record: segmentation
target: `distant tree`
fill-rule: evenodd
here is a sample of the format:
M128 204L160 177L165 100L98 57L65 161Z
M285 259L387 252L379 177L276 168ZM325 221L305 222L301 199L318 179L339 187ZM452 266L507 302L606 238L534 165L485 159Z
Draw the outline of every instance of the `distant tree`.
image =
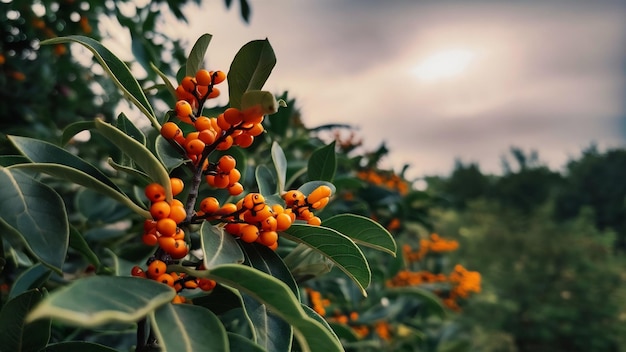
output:
M490 188L490 181L488 177L482 173L478 164L474 163L465 164L458 158L455 162L455 168L450 176L443 185L442 189L451 205L456 208L461 209L465 208L467 202L478 198L487 196Z

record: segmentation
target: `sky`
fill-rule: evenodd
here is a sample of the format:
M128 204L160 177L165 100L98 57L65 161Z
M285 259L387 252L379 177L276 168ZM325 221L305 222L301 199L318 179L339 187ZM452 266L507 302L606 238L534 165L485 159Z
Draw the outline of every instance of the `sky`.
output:
M522 2L457 1L435 2L351 0L333 1L275 0L249 1L252 11L249 25L241 20L237 0L228 11L222 1L214 0L185 6L182 11L190 18L187 25L166 21L162 30L180 38L182 33L192 44L201 33L213 34L207 58L208 69L227 70L236 51L249 40L268 38L279 60L264 89L279 94L286 90L296 100L305 124L310 127L328 123L345 123L357 127L367 149L374 149L384 141L391 151L383 166L399 170L404 163L410 164L409 177L450 173L457 158L465 162L478 162L483 172L501 173L501 158L512 146L538 151L540 159L554 169L560 169L569 159L578 157L582 149L594 143L601 148L625 146L626 127L626 3L603 1L586 2L570 1Z

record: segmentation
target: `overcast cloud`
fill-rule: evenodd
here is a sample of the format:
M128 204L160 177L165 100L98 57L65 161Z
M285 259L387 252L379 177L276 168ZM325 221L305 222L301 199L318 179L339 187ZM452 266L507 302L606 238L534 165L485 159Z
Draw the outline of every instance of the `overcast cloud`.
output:
M246 26L239 18L238 7L225 12L223 2L210 1L200 7L192 5L185 8L191 28L168 25L165 29L175 34L185 33L191 42L204 31L214 35L207 58L211 69L227 69L237 49L250 40L269 38L279 61L265 88L278 93L287 90L296 98L306 124L310 126L331 122L346 123L357 126L367 145L372 148L385 141L392 151L386 165L398 168L404 163L410 163L412 176L450 172L456 158L479 162L485 172L500 172L500 157L513 145L538 151L541 159L556 169L595 141L600 147L623 145L626 89L626 7L623 3L598 1L586 4L568 1L512 4L450 2L425 5L409 1L267 1L251 1L252 11L251 23ZM471 51L473 58L468 67L459 75L435 82L420 81L412 72L422 60L440 50L460 49Z

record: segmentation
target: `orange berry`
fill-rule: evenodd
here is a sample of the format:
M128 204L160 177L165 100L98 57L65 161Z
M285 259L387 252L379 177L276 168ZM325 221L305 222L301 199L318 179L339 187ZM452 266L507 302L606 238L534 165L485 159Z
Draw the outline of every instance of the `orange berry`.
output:
M326 197L316 202L311 205L311 208L316 209L320 209L324 207L328 204L330 199L329 197Z
M268 217L261 221L261 226L263 231L276 231L277 227L277 222L276 218L272 216L268 216Z
M173 259L180 259L184 257L188 254L189 250L186 242L183 240L177 239L179 240L175 240L173 248L172 247L169 251L165 250L172 256Z
M208 70L202 69L196 72L195 78L198 84L199 85L206 86L211 85L211 75Z
M242 207L248 209L254 209L258 207L261 208L261 204L262 205L264 206L265 202L265 198L259 193L250 193L245 196L243 200Z
M154 280L163 283L171 287L175 286L174 285L174 279L171 274L165 273L160 275Z
M204 142L198 139L193 139L188 142L185 146L186 151L191 155L199 155L203 152L206 145Z
M264 128L262 124L258 123L256 124L254 124L248 131L247 129L247 134L248 134L255 137L263 133L264 132Z
M170 218L164 218L157 221L157 230L162 236L166 236L170 237L174 235L176 231L177 225L176 221Z
M176 232L173 237L176 240L184 240L185 238L185 232L181 228L177 228L176 231Z
M236 196L242 193L243 193L244 189L242 184L238 182L235 182L235 183L228 186L228 191L231 196Z
M151 230L156 228L156 221L152 219L147 219L145 220L144 221L143 228L146 233L150 231Z
M246 148L252 145L254 141L254 137L248 133L244 133L234 138L234 144L242 148Z
M215 98L219 96L221 92L220 91L218 88L214 87L213 87L211 92L209 93L207 98Z
M183 181L179 178L173 177L175 178L170 178L170 182L172 191L172 195L175 196L179 194L183 191L184 187L184 185Z
M154 219L158 220L163 219L168 217L170 212L170 205L165 201L159 201L152 204L149 210Z
M205 143L206 145L210 145L214 143L217 138L216 132L211 129L204 129L199 132L198 139Z
M220 207L219 201L214 197L206 197L201 201L200 205L200 209L204 212L208 214L210 214L214 213L218 211Z
M204 291L209 291L216 287L216 282L213 280L205 278L201 278L199 279L198 280L198 287L202 289Z
M267 247L275 251L277 249L278 245L278 241L277 241L272 245L271 245Z
M308 219L307 223L310 225L316 226L320 226L321 224L321 219L319 217L315 216L314 216L309 219Z
M218 161L217 165L219 169L219 171L224 173L228 173L235 168L236 164L236 159L230 155L223 155Z
M182 80L181 82L181 86L188 92L193 92L197 84L197 83L194 77L189 76L185 76Z
M230 183L229 177L228 174L223 174L219 173L221 174L216 175L214 179L214 187L219 188L227 188Z
M233 145L234 141L232 137L233 136L227 135L224 140L216 146L216 149L221 151L229 149L232 145Z
M249 243L255 242L259 236L259 229L254 225L247 224L242 227L239 234L242 241Z
M242 227L246 225L245 224L239 223L229 223L224 226L225 231L235 236L239 236Z
M286 230L290 227L292 223L292 219L291 218L288 214L284 213L279 213L281 214L276 215L276 230L278 231L282 231Z
M137 266L133 266L133 267L131 270L131 275L135 277L140 277L144 278L147 276L145 272L141 267Z
M261 232L257 241L262 244L269 247L276 243L278 239L278 235L276 231L264 231L262 232Z
M228 130L231 126L231 124L225 119L224 114L220 114L217 118L217 123L219 127L223 130Z
M183 133L181 129L173 122L169 121L169 122L164 123L161 128L160 132L163 137L171 140L176 138L176 136Z
M225 110L223 114L225 121L231 125L237 125L242 122L242 116L240 111L236 108L229 108Z
M186 219L187 215L186 211L184 207L179 205L171 205L170 208L170 213L168 217L168 218L173 220L176 224L178 224L182 222Z
M193 110L191 105L188 101L184 100L178 100L176 104L174 110L176 114L176 116L182 119L184 118L188 118L193 114Z
M209 118L205 116L200 116L195 120L194 125L194 126L197 131L201 131L206 129L210 129L213 127Z
M153 246L157 244L158 240L158 238L156 234L154 233L145 233L144 235L143 233L142 239L143 243L149 246Z
M263 205L262 207L257 205L256 209L251 210L252 217L251 218L253 222L261 222L268 218L268 217L272 217L271 207L267 205Z
M145 187L144 192L147 198L152 202L156 202L165 200L166 196L165 194L165 190L163 186L157 183L151 183Z
M157 259L151 262L148 267L147 273L150 278L156 278L162 274L166 273L167 267L167 265L162 261Z
M240 171L235 168L233 168L229 173L229 177L230 185L233 185L239 181L240 181L241 177L241 175Z
M231 203L226 203L220 208L218 212L222 215L229 215L236 212L237 211L237 207L235 204Z
M319 201L323 198L326 198L330 196L332 192L331 188L325 185L321 185L311 192L307 197L307 203L312 204L313 204Z
M184 296L178 295L176 295L172 300L171 302L174 304L180 304L185 303L186 300ZM178 289L177 292L179 291Z
M219 71L219 70L212 73L213 83L214 84L218 84L222 82L227 78L226 74L222 71Z
M285 200L287 207L291 207L295 205L302 205L305 203L305 199L304 195L301 191L295 190L291 190L287 192L281 197Z

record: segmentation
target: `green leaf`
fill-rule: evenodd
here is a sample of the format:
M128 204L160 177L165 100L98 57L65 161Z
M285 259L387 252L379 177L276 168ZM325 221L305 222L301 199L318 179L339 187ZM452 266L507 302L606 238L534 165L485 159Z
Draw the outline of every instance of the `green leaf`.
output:
M114 322L132 323L137 321L158 307L172 300L176 294L174 290L168 286L158 282L136 277L93 276L77 280L67 286L55 290L30 312L27 318L28 323L43 318L52 318L73 325L88 328Z
M47 319L34 322L26 322L27 313L42 299L42 293L37 290L32 290L23 293L6 303L0 312L0 348L4 351L38 351L45 347L50 337L50 328L51 322Z
M244 45L235 56L232 62L227 76L230 102L230 107L240 108L242 95L249 90L260 90L268 78L276 63L276 57L268 39L252 41Z
M120 352L114 349L97 343L81 341L69 341L67 342L61 342L47 345L45 348L45 352L73 352L77 351L84 352Z
M172 196L170 180L168 172L160 161L144 146L118 129L101 120L96 120L96 129L131 158L153 181L159 183L165 188L167 201L172 201Z
M363 295L367 296L365 289L369 284L371 279L371 274L369 266L364 255L357 245L349 238L333 229L328 228L321 226L313 226L306 224L293 223L290 228L280 234L298 243L304 243L316 251L325 256L332 261L359 286Z
M118 192L121 192L117 185L99 170L82 159L57 146L47 142L31 138L16 136L8 136L9 139L18 150L25 156L34 163L48 163L64 165L80 171L88 175Z
M329 332L331 334L332 334L337 341L340 342L340 340L333 329L329 324L326 319L313 310L312 308L306 305L302 304L302 307L308 316L314 319L324 326Z
M282 194L285 188L286 177L287 173L287 160L285 156L284 152L280 146L277 142L273 142L271 149L271 154L273 162L275 167L278 180L277 181L277 190L278 194Z
M273 250L265 246L241 242L240 244L244 251L246 259L245 264L246 264L263 272L269 274L285 283L292 291L297 298L300 299L300 293L297 284L290 271L281 257Z
M166 88L173 98L177 98L176 97L175 89L176 89L169 79L166 74L161 71L153 62L150 62L150 66L164 82Z
M195 77L197 71L202 68L207 49L212 37L210 34L205 33L198 38L193 47L187 59L185 71L187 76Z
M142 131L135 126L128 118L124 113L120 113L115 123L116 127L120 130L140 143L145 146L146 144L146 138Z
M70 228L69 246L83 255L86 260L97 268L100 268L101 263L98 257L89 246L82 235L73 227Z
M255 172L255 176L257 183L259 191L262 195L266 197L272 195L276 193L277 186L275 182L275 177L271 170L267 166L263 165L258 165Z
M64 146L70 142L74 137L78 133L83 131L88 130L95 128L95 124L94 121L79 121L71 124L65 127L62 134L61 141L60 145Z
M397 248L395 241L390 233L381 225L369 218L363 216L351 214L339 214L323 221L322 225L326 227L331 228L349 237L358 244L376 249L390 254L395 256Z
M335 141L314 151L309 159L307 173L310 180L332 181L336 172L337 164L335 149Z
M11 299L27 291L40 288L48 279L50 277L51 271L48 267L45 266L40 263L37 263L21 273L12 285L9 294L8 298Z
M191 270L184 267L177 268L197 277L208 277L220 283L240 290L253 297L263 304L267 305L268 309L289 323L294 329L294 333L303 351L342 351L342 347L334 338L321 324L307 316L296 297L288 286L281 281L269 275L244 265L232 264L225 264L206 271Z
M401 296L402 297L414 297L420 299L438 315L442 317L446 317L446 309L442 301L438 296L431 292L427 290L417 287L397 287L385 289L385 292L391 297Z
M155 144L156 155L168 170L172 170L184 164L185 160L180 153L178 153L175 149L166 139L159 135L156 139Z
M205 308L186 304L167 304L154 311L151 315L151 323L162 351L187 352L205 351L209 348L212 351L229 351L228 340L225 328L215 314Z
M12 166L11 169L16 169L28 170L36 172L43 173L56 177L62 180L70 181L96 191L113 199L123 204L129 208L134 212L142 216L147 218L151 217L148 211L135 203L126 195L117 189L110 187L106 184L86 173L72 167L63 165L47 163L34 163L32 164L21 164Z
M0 166L5 167L6 167L18 164L28 163L31 161L30 160L20 155L4 155L0 156Z
M230 351L261 352L267 351L257 344L250 340L238 334L233 333L229 332L227 334L229 343Z
M265 351L290 351L291 349L293 334L293 329L289 324L277 315L272 313L268 310L267 306L263 304L246 294L243 294L244 309L252 324L251 325L254 331L255 342L261 346Z
M204 262L205 268L209 269L221 264L238 263L240 264L244 262L244 255L242 251L234 237L224 231L223 227L217 227L205 221L202 224L200 229L201 243L204 255Z
M69 228L65 206L62 199L53 189L21 172L0 167L0 195L0 222L18 233L28 248L39 260L59 273L64 262L68 246Z
M91 51L97 60L105 70L111 77L113 81L124 93L127 98L142 111L143 114L148 117L154 127L160 130L160 125L150 104L141 87L126 65L110 51L99 42L89 37L75 35L71 36L53 38L42 41L41 45L74 42L81 44Z
M149 176L143 172L132 167L126 166L116 163L110 156L107 160L107 164L117 171L122 172L130 176L134 179L137 180L145 185L149 184L151 180Z

